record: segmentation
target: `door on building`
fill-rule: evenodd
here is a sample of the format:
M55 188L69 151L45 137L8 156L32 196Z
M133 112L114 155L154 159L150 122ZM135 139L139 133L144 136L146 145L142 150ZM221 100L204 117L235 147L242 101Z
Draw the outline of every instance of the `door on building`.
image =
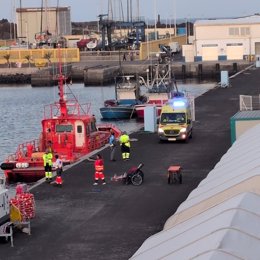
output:
M226 52L227 54L227 60L242 60L243 58L244 53L243 52L243 45L241 46L227 46Z
M217 61L218 59L218 47L214 47L216 46L212 47L202 47L202 60L205 61Z
M260 42L255 42L255 55L260 55Z

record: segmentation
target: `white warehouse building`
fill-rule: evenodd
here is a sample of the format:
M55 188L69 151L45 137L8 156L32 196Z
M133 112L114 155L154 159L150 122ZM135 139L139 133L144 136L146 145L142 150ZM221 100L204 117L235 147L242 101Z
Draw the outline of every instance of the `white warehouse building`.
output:
M254 59L256 55L260 55L260 17L259 13L254 15L245 17L228 19L206 20L199 20L194 23L194 57L194 61L205 61L230 60Z

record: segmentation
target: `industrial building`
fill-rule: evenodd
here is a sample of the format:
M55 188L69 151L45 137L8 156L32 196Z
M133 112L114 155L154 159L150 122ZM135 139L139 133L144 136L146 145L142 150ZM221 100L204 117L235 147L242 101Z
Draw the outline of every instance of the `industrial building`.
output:
M259 28L260 24L260 17L259 13L254 15L245 17L229 19L197 20L194 24L194 35L195 39L194 44L194 61L206 61L229 60L253 60L255 56L260 54L260 32Z
M48 7L46 8L17 8L16 11L17 31L17 35L21 42L29 43L33 43L35 40L35 36L40 34L44 32L50 35L56 36L71 35L72 30L71 25L71 12L70 7Z

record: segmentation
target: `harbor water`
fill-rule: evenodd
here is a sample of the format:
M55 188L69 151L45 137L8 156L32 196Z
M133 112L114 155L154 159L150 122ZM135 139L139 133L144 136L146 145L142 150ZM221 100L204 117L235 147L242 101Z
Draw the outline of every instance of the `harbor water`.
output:
M0 116L1 120L0 127L0 138L1 142L0 155L0 163L2 163L8 155L14 153L19 144L38 138L41 131L41 121L44 116L44 106L48 105L58 100L58 87L47 87L33 88L29 85L9 86L11 85L1 85L0 89L1 93L0 98ZM115 98L115 93L114 86L100 86L86 87L82 84L73 84L70 88L75 96L81 104L86 103L92 104L91 105L89 113L96 115L97 123L103 122L99 110L99 108L103 106L104 100ZM181 91L186 91L193 96L196 97L215 87L217 83L198 83L194 82L184 83L178 82L178 89ZM142 127L143 123L134 119L128 120L108 121L116 125L122 130L131 132Z

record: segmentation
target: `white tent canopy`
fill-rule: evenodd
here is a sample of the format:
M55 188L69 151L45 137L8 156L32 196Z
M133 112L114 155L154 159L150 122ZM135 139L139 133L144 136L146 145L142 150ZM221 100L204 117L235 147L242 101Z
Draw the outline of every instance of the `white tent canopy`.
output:
M208 175L180 206L174 215L168 219L165 225L164 230L147 239L131 259L232 259L259 259L260 251L260 137L260 124L248 131L238 139L215 167Z

